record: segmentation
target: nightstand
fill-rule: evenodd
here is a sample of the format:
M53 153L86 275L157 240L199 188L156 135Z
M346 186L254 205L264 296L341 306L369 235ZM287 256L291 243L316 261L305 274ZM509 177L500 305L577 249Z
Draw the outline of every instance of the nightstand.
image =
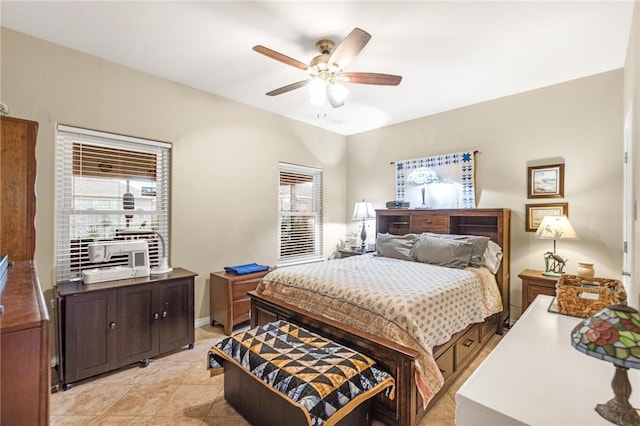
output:
M255 290L261 279L272 270L271 268L267 271L263 271L240 275L229 273L223 271L215 272L210 274L210 317L212 326L216 323L222 324L226 335L231 335L234 325L250 320L250 298L247 292Z
M339 250L340 256L340 258L346 258L348 257L362 255L362 254L374 252L376 250L369 250L367 249L363 251L362 249L355 248L353 249L345 249Z
M528 269L524 269L518 276L522 281L522 310L523 314L527 308L539 294L554 296L556 295L556 283L559 277L555 277L543 275L543 271Z

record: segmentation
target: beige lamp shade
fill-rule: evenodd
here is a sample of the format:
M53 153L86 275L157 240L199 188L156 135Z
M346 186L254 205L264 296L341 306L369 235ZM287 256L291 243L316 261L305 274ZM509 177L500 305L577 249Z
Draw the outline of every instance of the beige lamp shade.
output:
M563 273L563 269L566 262L562 257L556 254L556 241L562 239L578 239L577 233L565 215L544 216L536 232L536 237L542 239L553 239L553 252L548 252L544 254L545 262L545 271L542 275L559 276Z
M542 239L551 239L555 240L562 239L578 239L577 233L565 215L558 215L556 216L544 216L536 232L536 237Z
M365 202L364 200L361 202L356 202L355 205L352 218L355 219L371 219L376 217L374 209L371 202Z

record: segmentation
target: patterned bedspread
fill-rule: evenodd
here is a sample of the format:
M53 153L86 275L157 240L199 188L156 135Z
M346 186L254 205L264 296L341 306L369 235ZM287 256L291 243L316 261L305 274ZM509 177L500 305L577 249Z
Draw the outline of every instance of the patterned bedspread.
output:
M432 355L434 347L448 341L453 335L473 323L481 322L487 317L502 310L501 298L494 275L484 268L455 269L367 254L343 259L279 268L266 275L258 286L257 292L324 316L414 349L420 352L416 367L416 383L426 405L445 382Z
M290 402L302 408L310 425L334 425L362 402L386 388L390 398L394 398L394 379L387 373L376 368L372 359L353 350L285 321L276 321L226 338L216 344L210 353L209 366L212 370L221 370L225 361L233 362L240 367L250 372L274 389L286 396Z

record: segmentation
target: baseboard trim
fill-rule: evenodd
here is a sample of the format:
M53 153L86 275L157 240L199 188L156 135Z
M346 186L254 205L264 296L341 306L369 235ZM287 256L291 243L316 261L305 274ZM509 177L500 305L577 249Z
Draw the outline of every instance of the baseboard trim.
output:
M208 315L208 317L196 319L195 322L195 328L199 328L203 326L211 324L210 323L210 318Z

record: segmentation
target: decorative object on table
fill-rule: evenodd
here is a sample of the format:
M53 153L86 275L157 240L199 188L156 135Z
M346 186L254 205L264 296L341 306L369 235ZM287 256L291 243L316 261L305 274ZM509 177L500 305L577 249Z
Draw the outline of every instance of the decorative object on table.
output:
M586 282L580 276L568 274L561 275L556 284L556 302L558 312L574 316L586 318L593 315L605 307L611 305L618 304L622 301L626 300L626 293L621 281L613 279L601 278L596 277Z
M386 208L389 209L403 209L408 208L410 207L410 203L402 200L395 200L391 201L387 201L386 204Z
M430 207L439 209L454 208L476 208L475 187L475 162L477 151L465 151L428 157L392 162L396 169L396 200L404 200L414 206L419 205L421 201L421 192L410 188L415 187L407 182L408 176L415 170L421 168L427 168L435 171L440 182L433 182L430 191L432 203Z
M9 113L9 109L7 105L1 102L0 103L0 116L7 116Z
M640 313L636 309L626 306L626 299L620 304L606 307L599 311L593 316L579 323L573 330L571 334L571 343L574 348L588 355L614 364L615 372L611 385L615 396L605 404L597 404L595 409L602 417L615 424L622 426L640 425L640 415L629 402L629 397L632 391L631 384L628 378L627 370L631 368L640 369Z
M578 262L577 271L577 275L581 277L584 283L590 283L595 275L594 266L594 262L586 262Z
M564 164L559 164L555 165L528 167L527 171L528 193L528 198L562 198L564 195Z
M405 182L411 185L420 186L422 202L421 206L418 208L429 208L425 202L425 198L426 188L429 184L440 182L437 173L432 169L421 167L416 169L415 169L408 175Z
M528 232L536 232L542 221L545 216L560 216L564 215L568 217L568 203L546 203L544 204L526 204L526 223L525 230Z
M361 250L365 252L366 246L366 239L367 237L365 220L372 219L376 217L375 210L370 202L365 202L364 199L360 202L356 202L355 205L352 218L355 220L362 220L362 228L360 236L361 240Z
M536 237L542 239L553 239L553 252L548 252L544 253L545 267L544 275L555 276L560 276L563 272L564 266L568 260L563 258L556 253L556 240L561 239L578 239L577 234L575 230L565 215L559 216L545 216L542 221L536 232Z

